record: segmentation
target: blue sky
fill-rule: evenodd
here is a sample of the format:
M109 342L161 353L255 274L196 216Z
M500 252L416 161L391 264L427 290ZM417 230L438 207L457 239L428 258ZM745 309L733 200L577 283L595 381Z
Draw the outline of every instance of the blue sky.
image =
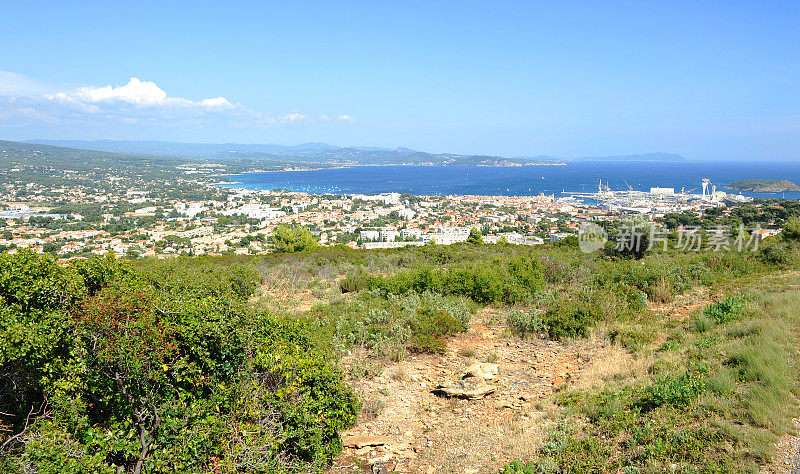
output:
M694 159L800 159L800 2L652 2L630 1L564 2L451 1L285 2L131 2L123 4L94 2L46 2L5 0L3 10L8 14L0 31L0 138L150 139L183 141L293 144L319 140L337 145L404 146L434 152L572 156L622 154L658 151L679 153Z

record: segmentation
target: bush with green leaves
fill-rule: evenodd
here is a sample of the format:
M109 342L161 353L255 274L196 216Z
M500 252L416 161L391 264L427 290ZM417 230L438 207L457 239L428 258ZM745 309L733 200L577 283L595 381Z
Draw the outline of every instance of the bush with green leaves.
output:
M597 309L590 304L567 299L568 300L562 300L553 306L549 307L542 316L542 321L546 328L550 338L558 340L586 336L590 327L595 323L598 318Z
M422 293L428 291L442 294L467 297L480 304L511 304L524 301L545 286L542 266L536 259L521 257L500 260L476 262L443 268L426 267L406 272L399 272L389 276L373 276L368 278L367 283L370 289L378 290L385 294L403 294L411 292Z
M467 239L467 243L475 245L479 245L483 243L483 237L481 231L474 227L470 231L469 235Z
M314 347L306 322L249 311L245 301L255 288L248 273L238 269L211 272L205 265L176 266L174 262L151 261L141 272L106 258L62 267L49 257L25 251L0 257L0 380L0 470L48 472L193 472L209 470L260 472L321 470L342 447L337 433L355 423L359 403L336 367Z
M644 394L637 403L643 410L651 410L656 407L667 406L679 407L684 406L698 398L708 388L707 375L707 370L691 370L679 375L666 375L659 377L650 385L645 390Z
M342 293L350 293L360 291L368 288L369 284L369 274L361 267L359 267L354 271L349 272L344 278L339 281L339 288Z
M788 265L792 260L792 249L791 244L786 241L793 242L793 239L787 239L782 241L768 241L759 248L758 253L759 258L765 263L770 265L783 266Z
M744 311L746 302L750 300L749 296L742 294L739 294L726 297L705 307L703 311L703 315L717 324L726 324L739 318Z
M307 228L300 226L279 225L274 230L271 239L276 251L287 253L298 252L315 248L318 244L316 240Z
M354 300L317 306L306 315L311 322L318 346L340 355L355 346L361 346L371 350L374 356L401 359L408 350L437 353L442 351L449 337L467 330L475 304L463 297L447 296L430 292L382 296L379 292L363 291Z
M781 236L784 240L796 242L800 242L800 218L795 217L786 221L782 229Z
M538 311L512 310L507 314L507 324L512 333L520 337L524 338L530 335L535 337L540 334L548 332L548 328L543 321Z

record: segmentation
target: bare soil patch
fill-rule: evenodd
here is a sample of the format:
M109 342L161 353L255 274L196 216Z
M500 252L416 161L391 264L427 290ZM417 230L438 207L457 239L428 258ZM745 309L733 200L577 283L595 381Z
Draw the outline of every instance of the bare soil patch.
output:
M550 394L580 380L583 370L593 362L593 357L605 357L612 353L596 338L565 344L533 338L522 340L504 334L504 325L489 325L499 319L495 309L486 308L474 316L471 330L450 340L443 355L415 354L400 362L387 362L381 374L370 380L353 380L353 387L371 408L380 407L379 413L363 417L356 426L341 435L347 445L343 454L335 460L330 472L493 472L511 460L533 458L546 433L546 428L553 416ZM456 379L474 362L490 362L499 364L500 374L497 391L479 400L461 400L434 395L432 391L439 383ZM358 447L352 440L368 436L377 438L383 443ZM355 362L355 355L342 359L344 366Z

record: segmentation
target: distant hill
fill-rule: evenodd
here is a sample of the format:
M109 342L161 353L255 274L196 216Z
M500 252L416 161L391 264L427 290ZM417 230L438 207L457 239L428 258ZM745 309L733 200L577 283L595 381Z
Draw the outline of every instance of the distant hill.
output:
M615 161L638 162L666 162L685 161L686 159L681 155L666 153L648 153L644 154L620 155L614 156L592 157L586 157L576 158L575 161Z
M31 140L27 143L120 153L146 154L189 158L246 160L260 162L285 162L334 165L358 165L419 164L461 166L465 165L486 166L516 166L540 164L540 160L525 158L507 158L498 156L439 154L417 151L402 147L392 149L376 147L338 147L322 143L314 142L291 146L271 144L214 144L153 141L127 141L105 140L90 141L76 140Z
M292 146L287 146L272 144L240 144L226 143L220 144L155 141L109 140L98 140L94 141L80 140L51 140L35 139L26 142L31 143L73 148L120 153L149 154L186 157L199 157L242 152L257 153L310 155L339 148L323 143L313 142Z
M769 180L765 179L747 179L734 182L726 186L726 189L749 192L772 192L795 191L800 191L800 186L788 180L782 179Z
M128 168L136 169L161 168L172 168L186 162L170 157L128 153L119 153L104 151L71 148L52 145L8 141L0 140L0 169L30 166L47 166L57 169L67 169L79 171L87 171L102 167L107 169Z
M528 157L507 157L488 155L467 155L448 153L430 153L402 147L394 148L370 147L340 147L318 142L312 142L289 146L273 144L244 144L226 143L220 144L153 141L107 140L88 141L84 140L46 140L40 139L27 142L39 144L99 151L145 155L156 155L194 159L223 160L233 159L237 161L304 164L308 166L398 165L485 166L521 166L555 164L579 161L604 161L649 162L684 161L684 157L675 154L661 153L652 153L629 155L569 158L565 159L544 155Z

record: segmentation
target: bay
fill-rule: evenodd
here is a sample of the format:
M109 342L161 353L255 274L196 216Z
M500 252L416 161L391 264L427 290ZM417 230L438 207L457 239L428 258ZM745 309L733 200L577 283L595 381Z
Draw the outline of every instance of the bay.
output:
M596 192L600 180L614 190L628 190L628 185L635 190L649 191L650 187L673 187L677 193L683 188L688 192L699 193L701 178L709 178L719 191L733 192L724 189L725 185L740 179L786 179L800 184L800 162L703 162L687 161L683 162L570 162L564 165L509 167L443 166L358 166L307 171L257 172L227 176L236 182L223 185L234 188L263 189L285 189L316 194L374 194L388 192L408 193L419 195L521 195L555 194L558 198L562 192ZM800 199L800 192L770 193L742 193L744 195L769 198Z

